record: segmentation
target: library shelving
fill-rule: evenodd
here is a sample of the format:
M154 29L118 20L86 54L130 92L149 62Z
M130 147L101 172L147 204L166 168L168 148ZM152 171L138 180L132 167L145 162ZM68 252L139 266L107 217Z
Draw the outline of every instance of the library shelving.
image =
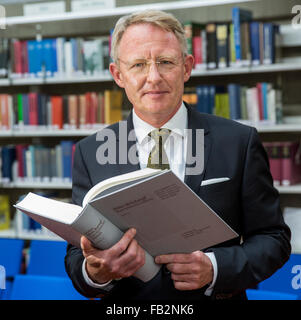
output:
M196 16L199 9L204 9L204 14L199 13L203 24L213 20L220 21L230 20L231 6L240 6L255 11L255 20L275 21L288 25L283 28L289 32L301 32L288 26L291 18L291 12L286 1L279 0L275 1L237 0L230 1L226 0L217 0L201 1L189 0L187 1L170 1L155 3L144 1L140 5L135 4L131 5L131 1L127 1L129 5L117 7L113 9L105 9L100 12L67 12L60 14L35 17L14 16L6 17L7 33L11 39L14 38L29 39L28 33L31 33L31 38L46 36L54 37L60 35L56 30L48 32L44 30L51 23L58 25L63 25L62 32L67 30L71 34L74 25L83 21L91 21L91 25L88 34L97 34L102 35L110 30L103 24L99 24L103 30L98 30L97 23L93 26L92 22L97 21L107 22L111 18L113 22L122 15L149 8L168 11L174 13L182 22L192 19L197 22ZM265 79L284 86L284 104L290 103L289 94L286 94L288 88L292 87L297 97L292 103L301 105L301 96L294 82L300 83L298 76L301 70L301 62L296 62L292 59L286 59L282 61L267 65L253 65L241 67L228 67L209 70L205 69L194 69L191 78L187 86L191 83L195 84L199 81L203 83L208 80L212 83L230 83L234 78L236 82L250 78L250 81ZM92 85L94 92L96 86L102 88L113 88L114 82L108 71L92 75L78 74L47 77L15 77L9 73L8 78L0 78L0 88L1 92L30 92L31 90L53 94L55 87L60 94L67 88L68 92L86 92ZM12 144L18 141L29 143L36 140L48 140L59 142L65 139L79 140L83 137L91 134L105 126L105 124L95 129L52 130L33 128L27 128L23 130L0 130L0 144ZM1 190L6 194L12 195L12 201L16 200L16 196L29 190L50 190L63 191L70 195L71 182L27 181L0 183ZM256 128L264 137L269 134L269 141L276 135L283 134L289 139L291 134L300 136L301 128L301 123L264 125L260 123L248 123ZM17 232L13 230L0 231L0 237L20 237L26 239L49 238L53 240L53 236L29 232ZM277 187L281 195L301 195L301 184ZM281 45L285 50L289 50L289 57L294 52L301 57L300 44L292 43L282 39ZM271 9L269 13L265 11L266 6L263 2L269 2ZM206 15L207 9L215 12L212 18ZM290 5L297 4L298 1L289 1ZM24 35L19 31L24 26ZM282 8L286 8L285 13ZM79 36L83 36L84 31Z

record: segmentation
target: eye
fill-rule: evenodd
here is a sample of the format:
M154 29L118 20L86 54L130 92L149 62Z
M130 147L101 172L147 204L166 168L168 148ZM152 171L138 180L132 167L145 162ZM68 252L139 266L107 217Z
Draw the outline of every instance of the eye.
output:
M138 62L140 63L136 63L131 67L134 68L143 68L144 67L146 63L144 62Z

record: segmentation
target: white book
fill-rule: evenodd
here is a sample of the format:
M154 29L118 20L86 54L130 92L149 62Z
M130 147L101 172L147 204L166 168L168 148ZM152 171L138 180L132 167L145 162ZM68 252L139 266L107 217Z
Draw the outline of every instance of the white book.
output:
M83 234L97 247L101 249L107 249L120 240L124 232L133 226L137 231L135 238L146 253L146 263L134 275L143 281L148 281L154 277L160 268L154 261L154 257L161 254L178 253L189 253L207 248L228 240L238 237L237 233L232 229L185 184L170 170L163 171L146 168L111 178L101 182L89 190L85 197L81 206L66 203L46 198L30 193L19 203L14 206L75 246L80 247L80 238Z

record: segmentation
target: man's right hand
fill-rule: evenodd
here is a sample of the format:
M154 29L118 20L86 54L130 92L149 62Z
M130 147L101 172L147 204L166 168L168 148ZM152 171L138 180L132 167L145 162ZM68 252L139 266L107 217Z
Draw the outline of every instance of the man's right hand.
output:
M100 250L94 247L90 241L84 236L81 237L81 246L83 254L86 259L86 270L88 275L93 282L100 283L105 283L111 280L132 276L136 271L144 265L145 261L145 255L144 250L140 247L138 243L134 238L136 230L131 227L114 246L106 250Z

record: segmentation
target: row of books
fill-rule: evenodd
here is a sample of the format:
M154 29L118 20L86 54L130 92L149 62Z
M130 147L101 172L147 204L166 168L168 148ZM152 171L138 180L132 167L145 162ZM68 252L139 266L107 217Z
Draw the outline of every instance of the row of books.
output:
M84 94L59 96L61 95L50 96L33 92L26 94L0 94L0 129L4 130L17 129L23 129L27 127L33 128L37 126L54 129L86 129L97 128L99 124L108 124L122 120L122 108L123 96L121 90L106 90L103 92L88 92Z
M276 49L277 39L279 36L279 26L272 23L266 23L252 20L252 11L233 6L232 11L232 22L224 22L202 24L194 22L186 22L184 25L188 46L189 53L194 55L195 59L195 69L210 69L232 67L241 67L253 65L268 64L275 63L277 50Z
M263 82L265 83L258 83L253 87L242 86L242 85L232 83L225 86L203 85L198 86L195 88L187 88L184 93L183 100L195 106L198 111L216 115L235 120L245 120L256 123L263 122L261 123L272 124L281 123L282 119L282 99L281 90L273 88L272 84Z
M263 144L266 151L269 157L270 169L274 182L275 187L280 185L287 186L293 185L301 182L301 146L300 142L296 141L279 141L275 142L264 142Z
M2 71L2 75L7 75L10 71L12 78L29 77L45 77L62 76L69 77L73 75L98 75L108 71L110 61L109 48L110 36L105 36L86 39L80 38L71 38L69 39L61 37L57 38L49 38L33 40L22 40L14 39L7 41L7 39L2 39L2 51L9 50L10 52L3 53L3 57L0 61L0 69L6 70L3 67L4 58L10 65L10 70Z
M75 143L70 140L62 140L60 143L54 146L36 145L28 145L22 144L2 146L1 148L1 156L0 160L1 168L0 182L4 184L12 182L59 182L70 183L72 175L72 164L75 147Z

